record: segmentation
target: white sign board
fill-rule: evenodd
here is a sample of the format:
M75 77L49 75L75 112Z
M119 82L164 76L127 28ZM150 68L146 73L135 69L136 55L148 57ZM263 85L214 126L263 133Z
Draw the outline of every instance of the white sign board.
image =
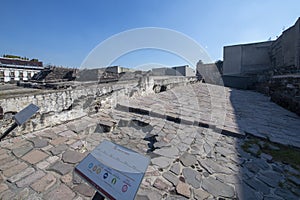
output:
M75 171L88 182L92 185L104 196L109 199L123 199L129 200L134 199L149 164L150 160L149 158L136 152L121 146L105 140L99 145L89 154L75 167Z
M19 126L23 124L24 123L36 113L39 109L39 107L33 104L28 105L26 108L25 108L19 112L14 116L14 118L16 122Z

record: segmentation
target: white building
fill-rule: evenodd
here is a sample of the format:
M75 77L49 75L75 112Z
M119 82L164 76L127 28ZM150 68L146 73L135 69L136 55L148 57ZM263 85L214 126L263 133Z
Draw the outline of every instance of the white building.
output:
M43 69L43 63L41 62L31 60L31 61L14 58L6 58L0 57L0 82L24 81L26 81L30 79L35 73L37 73Z

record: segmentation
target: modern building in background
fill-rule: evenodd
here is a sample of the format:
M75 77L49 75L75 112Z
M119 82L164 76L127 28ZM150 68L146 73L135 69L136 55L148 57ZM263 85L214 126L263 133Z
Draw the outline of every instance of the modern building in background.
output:
M177 66L170 68L166 67L160 68L153 68L152 71L152 75L157 76L194 76L196 75L195 70L191 68L187 65L183 65L185 66Z
M254 43L229 46L225 46L224 49L223 75L238 75L250 73L254 73L258 71L269 69L271 66L271 62L269 52L272 45L274 41L270 41L266 42Z
M26 81L28 80L43 69L43 63L36 60L25 60L17 58L12 58L0 57L0 82L5 82L5 83L9 82L20 81Z
M278 71L282 70L289 71L292 73L300 73L300 19L299 17L294 26L289 28L282 33L280 37L273 41L235 45L229 46L225 46L223 52L223 81L226 86L247 89L257 82L257 75L264 72L264 71L276 69Z

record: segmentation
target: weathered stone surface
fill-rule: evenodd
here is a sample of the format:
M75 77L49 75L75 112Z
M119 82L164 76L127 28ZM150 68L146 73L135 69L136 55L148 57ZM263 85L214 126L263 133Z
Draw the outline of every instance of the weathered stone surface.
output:
M254 173L260 172L258 171L260 170L259 166L258 166L255 164L251 162L247 162L249 163L245 163L244 166L250 171Z
M248 148L248 150L251 154L256 155L258 155L259 150L260 152L260 148L257 144L253 144L249 147L251 148Z
M193 186L193 188L197 188L196 189L200 188L200 182L197 178L196 180L196 177L199 173L196 171L192 169L188 168L184 168L182 172L186 182L187 183Z
M299 197L298 197L288 190L286 189L280 188L278 188L274 191L274 195L275 194L283 198L283 199L294 200L299 200Z
M16 159L15 159L12 157L9 158L4 160L6 161L2 163L1 161L0 166L0 170L3 171L17 165L19 163L21 163Z
M25 145L19 147L12 150L13 154L17 157L19 158L21 157L33 149L32 145L30 143L26 143Z
M74 132L70 130L66 130L58 134L63 137L73 138L71 137L75 137L78 135L74 133Z
M156 199L162 199L162 196L157 190L147 189L140 188L138 191L138 194L141 196L146 196L149 200Z
M170 172L165 172L161 175L175 186L178 184L179 178L172 173Z
M24 177L29 175L33 173L35 170L31 167L30 167L26 168L27 169L21 171L15 175L7 179L8 181L12 183L17 181Z
M56 172L62 175L64 175L71 171L72 169L73 171L73 169L72 165L63 163L64 162L58 161L57 162L50 166L48 170L51 170Z
M59 145L50 149L50 151L52 154L53 155L58 155L63 152L68 148L68 146L64 144L60 144L62 145Z
M44 159L49 156L48 155L48 154L45 153L39 150L32 150L32 151L28 153L24 156L22 158L23 160L28 162L32 164L35 164Z
M162 180L163 179L158 178L154 181L153 185L154 187L160 190L163 190L168 191L169 187L169 185Z
M210 153L212 149L210 145L208 143L204 143L203 148L205 153L208 154Z
M45 160L43 161L42 161L36 164L36 167L40 169L45 169L51 164Z
M50 141L50 143L54 146L56 146L63 143L67 141L69 139L66 137L59 137L55 138L55 139Z
M221 147L217 146L215 149L217 153L218 153L225 156L226 157L230 156L231 155L235 153L231 150L227 148L223 147Z
M230 186L215 179L211 177L207 177L209 178L204 178L202 184L202 188L209 193L216 197L220 196L230 198L234 197L234 191L233 187Z
M156 165L161 168L165 168L169 166L171 164L172 160L173 159L162 157L159 157L151 159L152 164L155 165Z
M14 199L14 198L16 194L12 191L10 189L5 191L1 194L0 195L1 200L9 200Z
M197 159L196 156L190 154L186 152L179 158L182 164L187 167L193 165L197 163Z
M44 196L45 199L58 200L72 200L75 196L76 194L68 187L64 184L62 184L55 189L51 191Z
M11 166L13 167L7 169L3 171L3 175L7 177L10 177L15 174L20 172L26 168L27 168L28 165L25 163L23 162L18 164L14 166Z
M90 186L89 186L85 184L82 183L74 187L73 188L74 191L79 193L87 197L92 197L94 195L95 191L95 189Z
M179 163L175 163L175 164L171 166L170 171L177 175L179 175L181 171L180 168L180 164Z
M261 199L263 198L259 198L256 194L256 191L254 190L245 183L243 182L242 182L238 184L235 184L235 188L236 194L239 200L240 199L247 199L251 200L251 199L255 200L257 199Z
M274 172L270 171L266 171L268 172L265 172L258 174L257 178L266 184L272 187L276 187L280 184L279 183L283 178L281 174Z
M177 193L184 196L188 198L190 198L190 190L189 185L180 181L177 185L176 188Z
M3 183L1 183L0 186L0 193L3 193L6 189L7 191L8 187L7 184Z
M226 167L225 167L210 159L203 159L205 160L200 160L200 162L201 166L207 170L208 172L212 174L213 173L217 173L230 174L233 172L230 170Z
M56 180L55 176L49 173L39 180L38 180L32 184L31 183L30 187L37 192L44 192L51 188L56 182Z
M62 159L65 163L69 163L74 164L79 163L85 156L85 154L80 153L76 151L68 150L67 151L63 153L62 158Z
M71 148L75 150L80 149L84 146L84 142L80 140L78 141L77 141L71 145L70 146Z
M270 188L265 184L259 181L254 178L250 178L252 179L244 180L246 184L253 188L254 190L262 192L264 194L269 194L270 192Z
M290 181L296 185L300 186L300 178L299 178L295 176L288 176L288 180Z
M67 173L69 174L66 174L62 176L61 176L60 180L64 183L66 183L68 186L68 183L72 182L73 177L72 173Z
M34 143L34 147L37 148L42 148L47 146L48 145L48 141L46 139L42 139L37 137L29 139Z
M169 147L165 148L157 149L153 152L159 155L164 156L170 158L174 158L178 156L179 154L179 150L175 147L170 147L168 148Z
M43 177L44 175L45 177L45 173L42 171L36 171L36 172L19 181L17 182L16 183L17 187L19 187L19 188L27 186L39 179Z
M167 197L166 200L187 200L190 198L183 197L185 196L177 195L171 195Z
M272 161L273 157L271 155L263 153L261 153L260 156L261 158L266 160L267 161Z
M195 189L193 190L194 192L194 198L197 200L202 200L206 199L211 195L205 191L201 189Z

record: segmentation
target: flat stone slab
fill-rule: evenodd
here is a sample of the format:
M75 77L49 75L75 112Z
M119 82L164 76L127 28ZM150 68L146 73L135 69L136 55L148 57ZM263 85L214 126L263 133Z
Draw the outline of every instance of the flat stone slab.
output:
M66 144L61 144L61 145L54 147L51 148L50 151L52 154L53 155L58 155L66 150L68 147Z
M49 156L49 155L39 150L32 150L32 151L28 153L24 156L23 155L22 159L32 164L35 164Z
M179 158L182 164L187 167L193 165L195 165L197 162L198 164L196 156L188 153L186 152Z
M56 182L56 180L55 176L51 174L48 174L46 175L42 178L31 184L30 187L34 190L39 193L44 192L51 188Z
M60 200L73 200L76 194L67 186L65 184L61 184L56 188L48 193L44 196L45 199Z
M73 188L74 191L79 193L87 197L92 197L94 195L95 191L96 190L92 187L88 185L82 183L78 185L77 185L74 187Z
M47 146L48 145L48 141L45 139L40 138L36 137L35 138L31 138L30 141L32 141L34 143L34 147L37 148L42 148Z
M15 156L19 158L21 157L33 149L32 145L30 143L26 143L25 145L19 147L12 150L12 152Z
M171 166L170 171L177 175L179 175L181 170L180 168L180 164L179 163L175 163L175 164Z
M171 162L172 164L172 159L163 157L159 157L151 159L151 163L154 165L156 165L161 168L165 168L169 166L170 166Z
M179 178L172 173L168 171L162 174L162 176L167 180L173 184L175 186L178 184L179 180Z
M231 186L221 182L220 181L215 179L213 177L203 178L202 186L201 187L206 191L216 197L220 197L218 196L230 198L234 197L235 193L234 192L234 188Z
M76 151L68 150L64 152L62 156L62 160L66 163L68 163L75 164L80 162L80 161L87 155Z
M198 189L199 187L200 189L201 179L199 181L198 175L200 175L199 172L196 171L190 168L184 168L182 171L182 173L185 179L186 183L190 184L192 187Z
M20 180L21 181L16 182L17 187L19 187L19 188L27 186L39 179L41 179L44 175L45 177L45 172L41 171L36 171L36 172L30 175L25 178Z
M73 170L74 167L72 165L63 163L64 162L58 161L52 165L48 168L48 170L54 171L62 175L64 175L68 173Z
M191 194L190 190L189 185L180 181L177 185L176 188L177 193L185 197L190 198L190 194Z
M166 157L170 158L174 158L178 156L179 154L179 150L175 147L167 147L165 148L157 149L153 152L156 154Z

